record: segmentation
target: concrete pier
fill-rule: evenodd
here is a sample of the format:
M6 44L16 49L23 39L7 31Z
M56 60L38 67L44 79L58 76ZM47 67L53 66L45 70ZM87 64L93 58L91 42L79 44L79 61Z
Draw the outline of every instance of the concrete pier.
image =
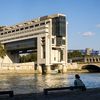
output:
M67 73L67 67L63 65L62 73L63 71L63 73Z
M46 65L46 70L47 68L46 73L49 74L51 73L51 66L49 64L47 67Z
M42 74L42 68L39 64L37 67L37 73Z

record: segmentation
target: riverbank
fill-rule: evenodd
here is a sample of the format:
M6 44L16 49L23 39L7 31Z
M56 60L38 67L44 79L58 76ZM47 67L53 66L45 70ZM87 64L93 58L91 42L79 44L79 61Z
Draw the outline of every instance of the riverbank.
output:
M44 93L36 93L32 94L34 93L28 94L23 94L15 95L15 96L11 98L7 96L1 96L0 94L0 100L100 100L100 88L95 88L91 89L87 89L89 90L83 92L81 91L63 91L57 92L59 91L50 93L47 95L42 94Z

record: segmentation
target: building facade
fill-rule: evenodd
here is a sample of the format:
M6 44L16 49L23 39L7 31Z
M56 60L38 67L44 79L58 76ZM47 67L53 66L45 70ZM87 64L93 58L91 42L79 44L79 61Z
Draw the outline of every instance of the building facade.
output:
M53 15L40 17L23 23L18 24L11 26L1 26L0 29L0 42L5 46L3 47L7 50L7 54L5 58L4 59L4 63L18 63L19 61L19 52L24 52L29 50L33 50L33 52L37 52L37 63L36 61L37 66L43 66L41 65L49 66L57 64L60 65L66 66L67 62L67 26L68 22L66 20L66 16L62 14L55 14Z

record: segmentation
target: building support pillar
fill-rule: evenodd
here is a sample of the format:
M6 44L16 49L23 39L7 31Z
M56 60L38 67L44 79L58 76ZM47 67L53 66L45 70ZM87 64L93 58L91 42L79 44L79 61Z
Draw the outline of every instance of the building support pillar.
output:
M67 68L64 64L63 66L62 73L66 73L67 72Z
M37 68L37 73L42 74L42 66L38 65Z
M48 65L46 67L46 72L47 74L51 73L51 67L52 66Z

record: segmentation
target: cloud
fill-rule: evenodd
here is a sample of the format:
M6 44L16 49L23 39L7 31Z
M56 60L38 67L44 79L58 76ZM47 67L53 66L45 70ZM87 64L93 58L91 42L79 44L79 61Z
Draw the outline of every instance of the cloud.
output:
M100 24L97 24L96 27L99 28L100 28Z
M83 32L82 35L88 37L89 36L93 36L95 34L92 32Z

